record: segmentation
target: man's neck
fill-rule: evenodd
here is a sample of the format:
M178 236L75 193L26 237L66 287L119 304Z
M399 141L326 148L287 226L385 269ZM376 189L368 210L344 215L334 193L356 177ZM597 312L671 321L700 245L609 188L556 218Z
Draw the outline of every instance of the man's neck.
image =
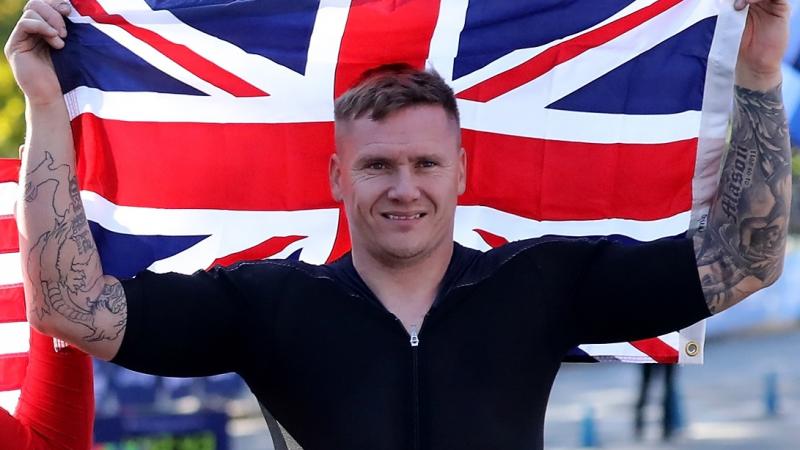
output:
M442 280L449 265L453 252L454 245L451 240L447 245L443 245L432 253L413 261L397 264L389 264L379 261L367 254L353 252L353 264L359 275L382 304L401 321L407 330L419 329L426 314L434 302Z

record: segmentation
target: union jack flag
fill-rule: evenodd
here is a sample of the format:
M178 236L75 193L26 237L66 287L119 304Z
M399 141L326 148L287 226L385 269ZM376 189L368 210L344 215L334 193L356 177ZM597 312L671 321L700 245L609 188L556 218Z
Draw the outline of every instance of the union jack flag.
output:
M734 62L745 15L732 9L732 0L470 0L294 0L290 1L172 0L73 0L67 47L53 55L72 120L83 199L107 273L127 278L142 270L189 272L242 259L295 258L320 264L339 257L350 247L344 212L331 198L327 178L328 159L333 150L333 102L366 68L397 61L435 68L455 89L462 115L463 143L469 158L468 186L456 214L456 241L483 250L507 241L543 235L611 235L620 240L646 241L680 235L702 224L713 189L728 120ZM680 351L689 339L702 346L701 327L639 342L576 348L571 359L663 362L698 361ZM0 235L2 274L0 296L0 314L22 321L19 268L7 275L16 247L9 213L15 184L0 185ZM0 375L0 387L13 388L19 380ZM24 355L21 328L14 334ZM13 182L14 163L3 180Z

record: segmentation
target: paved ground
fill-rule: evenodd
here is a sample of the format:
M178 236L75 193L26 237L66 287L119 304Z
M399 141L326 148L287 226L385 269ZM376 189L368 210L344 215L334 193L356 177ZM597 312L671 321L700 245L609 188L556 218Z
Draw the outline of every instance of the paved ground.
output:
M632 430L633 406L639 381L639 368L631 365L569 365L564 367L558 377L552 394L546 422L545 447L549 450L582 448L582 421L588 408L594 409L595 437L603 448L617 449L754 450L788 450L800 448L800 327L785 330L735 336L710 341L707 349L705 366L682 367L678 375L678 383L681 392L684 429L672 442L665 444L658 440L660 380L654 379L648 432L642 442L634 441ZM230 432L235 435L232 450L272 450L266 439L266 428L261 417L233 421ZM768 418L765 413L765 384L768 373L775 373L777 377L779 409L778 417Z
M800 328L714 340L706 346L706 365L681 367L677 377L681 393L684 428L681 435L666 445L659 440L661 380L655 379L651 387L652 405L649 409L649 430L643 442L635 442L632 431L633 411L640 375L637 368L623 365L568 366L562 369L552 393L546 424L546 446L549 450L580 448L583 436L581 422L588 408L594 409L597 441L605 448L632 449L787 450L800 448ZM775 373L777 377L778 416L767 418L765 398L768 373Z

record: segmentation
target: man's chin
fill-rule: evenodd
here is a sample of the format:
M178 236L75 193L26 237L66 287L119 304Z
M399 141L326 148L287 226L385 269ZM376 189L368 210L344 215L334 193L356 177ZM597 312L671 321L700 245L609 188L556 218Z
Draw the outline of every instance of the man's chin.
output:
M407 266L425 258L431 253L431 249L427 249L423 247L414 247L406 245L404 246L387 246L380 248L375 257L384 264L390 266Z

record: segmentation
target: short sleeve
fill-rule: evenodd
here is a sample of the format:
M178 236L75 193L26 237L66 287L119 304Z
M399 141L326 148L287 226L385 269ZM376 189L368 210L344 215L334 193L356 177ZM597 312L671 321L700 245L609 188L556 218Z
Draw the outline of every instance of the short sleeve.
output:
M192 275L186 275L173 273L157 274L147 271L122 282L125 291L128 309L127 325L122 344L112 362L135 371L164 376L205 376L235 371L240 360L242 337L242 318L246 316L239 293L226 268L217 268L208 272L200 271Z
M568 300L560 308L574 344L621 342L653 337L681 329L708 317L709 313L700 284L692 243L689 239L668 238L646 243L622 243L604 239L586 239L574 244L575 248L566 252L568 260L561 261L564 270L572 271L573 286Z

